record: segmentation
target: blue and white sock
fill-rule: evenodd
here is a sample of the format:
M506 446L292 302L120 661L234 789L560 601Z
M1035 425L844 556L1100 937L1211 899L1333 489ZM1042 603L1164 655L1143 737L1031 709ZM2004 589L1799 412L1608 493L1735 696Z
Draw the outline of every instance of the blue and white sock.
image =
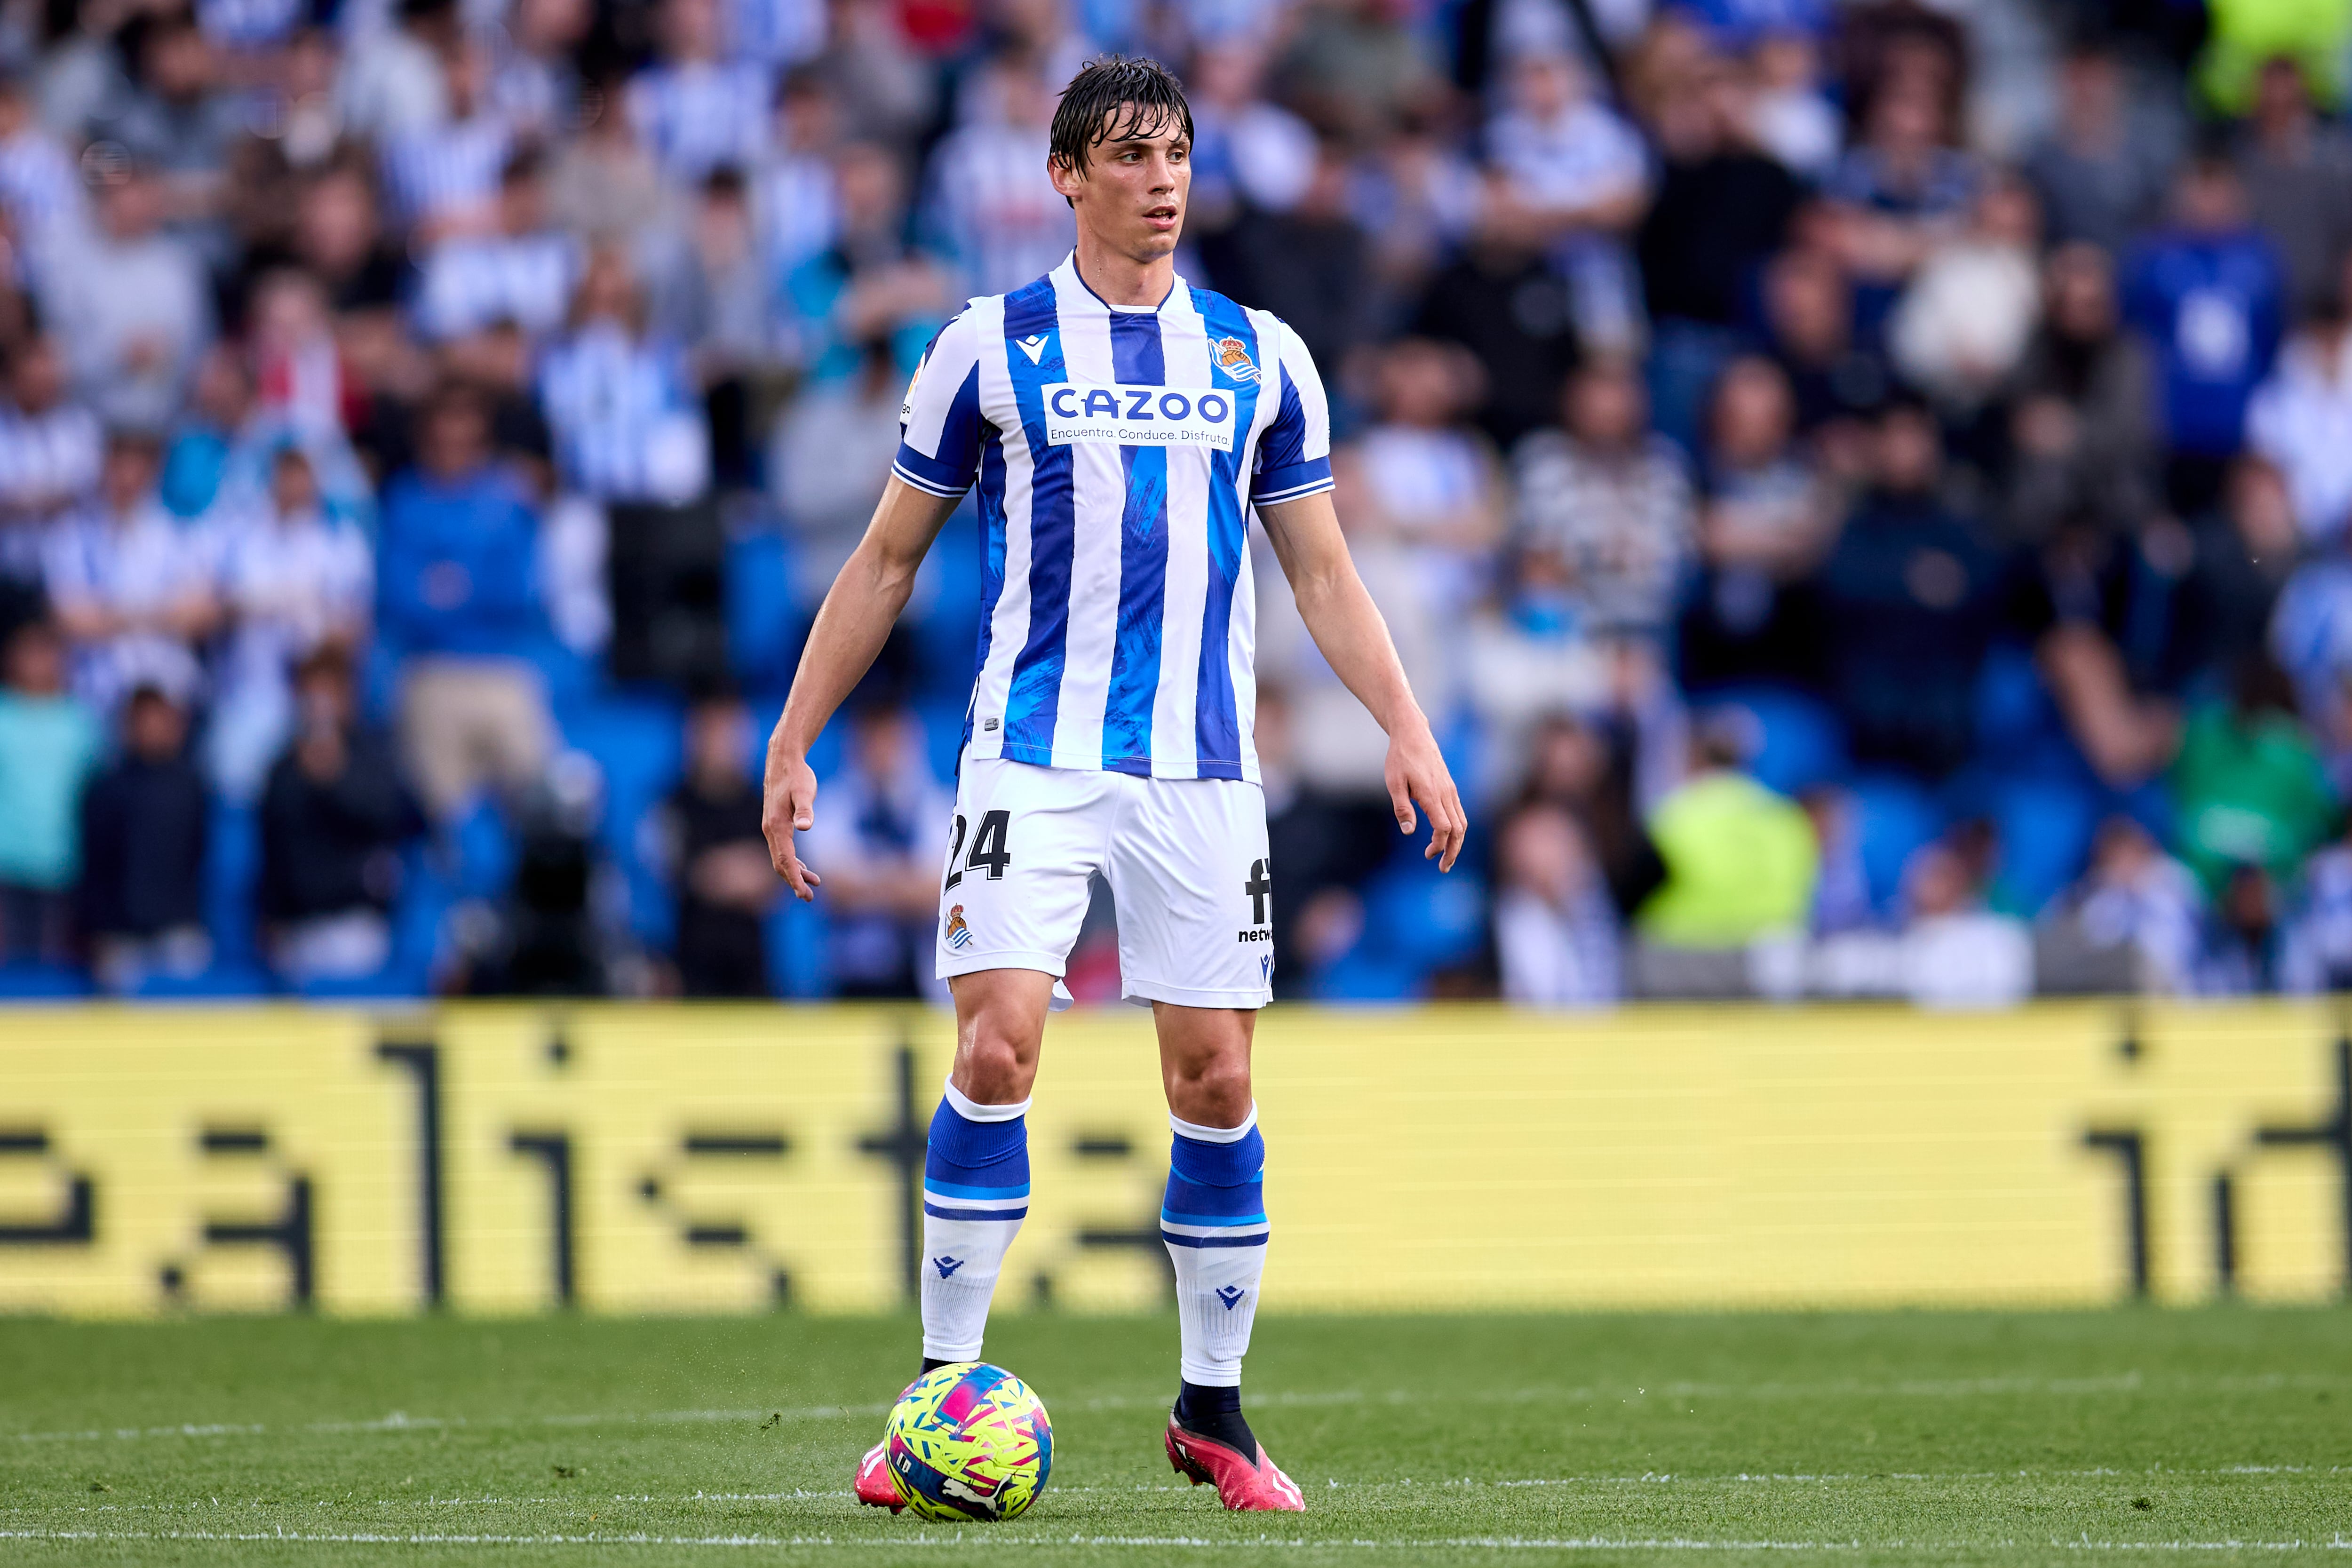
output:
M920 1292L924 1357L940 1362L971 1362L980 1357L989 1308L1006 1253L1029 1208L1030 1181L1025 1118L1030 1102L988 1107L972 1101L950 1083L930 1125L923 1197L925 1253Z
M1190 1384L1238 1387L1255 1310L1269 1233L1262 1190L1264 1147L1254 1106L1244 1125L1232 1129L1207 1128L1170 1117L1175 1136L1161 1221L1162 1234L1174 1265L1183 1380Z

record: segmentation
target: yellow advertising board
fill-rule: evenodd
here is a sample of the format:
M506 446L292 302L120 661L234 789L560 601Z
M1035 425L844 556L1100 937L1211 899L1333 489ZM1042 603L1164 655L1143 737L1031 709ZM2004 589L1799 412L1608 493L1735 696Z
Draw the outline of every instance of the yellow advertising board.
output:
M1373 1013L1273 1008L1258 1028L1257 1079L1274 1225L1265 1300L1289 1310L2099 1302L2126 1297L2315 1299L2343 1293L2352 1268L2352 1047L2332 1006L2077 1004L1986 1015L1925 1015L1897 1008L1654 1007L1575 1019L1477 1005ZM0 1011L0 1310L111 1316L298 1304L332 1312L599 1310L880 1310L906 1300L916 1266L922 1141L952 1042L948 1019L922 1009L511 1005L386 1014L306 1007ZM1169 1289L1155 1219L1169 1142L1147 1014L1120 1008L1066 1015L1051 1024L1031 1135L1035 1198L1001 1288L1000 1307L1137 1308Z

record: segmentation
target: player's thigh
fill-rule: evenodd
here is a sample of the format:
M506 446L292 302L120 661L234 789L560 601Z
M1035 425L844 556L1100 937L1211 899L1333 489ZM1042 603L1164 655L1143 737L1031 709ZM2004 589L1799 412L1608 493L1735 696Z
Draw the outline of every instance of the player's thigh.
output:
M1103 775L992 759L967 759L962 767L942 874L937 944L938 973L943 979L990 969L1019 967L1060 976L1086 915L1091 878L1100 870L1111 805Z
M1123 991L1127 996L1206 1009L1263 1006L1270 995L1272 891L1263 794L1257 785L1229 780L1127 780L1127 795L1110 843L1108 874L1118 911Z

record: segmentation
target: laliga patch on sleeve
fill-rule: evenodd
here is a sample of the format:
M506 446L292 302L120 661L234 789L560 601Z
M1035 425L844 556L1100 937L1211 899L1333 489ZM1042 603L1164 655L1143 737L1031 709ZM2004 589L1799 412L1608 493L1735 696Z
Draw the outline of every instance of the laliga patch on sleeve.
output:
M1049 444L1059 446L1083 442L1106 442L1128 445L1201 446L1229 452L1234 445L1234 404L1231 395L1213 388L1064 384L1041 387Z

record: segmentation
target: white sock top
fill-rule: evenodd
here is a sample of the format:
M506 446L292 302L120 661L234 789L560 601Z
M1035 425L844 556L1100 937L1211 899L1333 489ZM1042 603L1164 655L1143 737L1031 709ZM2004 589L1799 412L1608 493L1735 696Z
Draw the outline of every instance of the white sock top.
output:
M997 1122L1007 1121L1025 1116L1034 1096L1009 1105L984 1105L973 1100L958 1089L950 1079L944 1086L945 1098L951 1108L965 1120L976 1122Z
M1170 1115L1171 1125L1176 1133L1196 1141L1213 1143L1229 1143L1240 1142L1256 1126L1257 1111L1254 1100L1249 1112L1241 1125L1228 1129L1208 1127L1189 1122L1179 1118L1171 1111Z

